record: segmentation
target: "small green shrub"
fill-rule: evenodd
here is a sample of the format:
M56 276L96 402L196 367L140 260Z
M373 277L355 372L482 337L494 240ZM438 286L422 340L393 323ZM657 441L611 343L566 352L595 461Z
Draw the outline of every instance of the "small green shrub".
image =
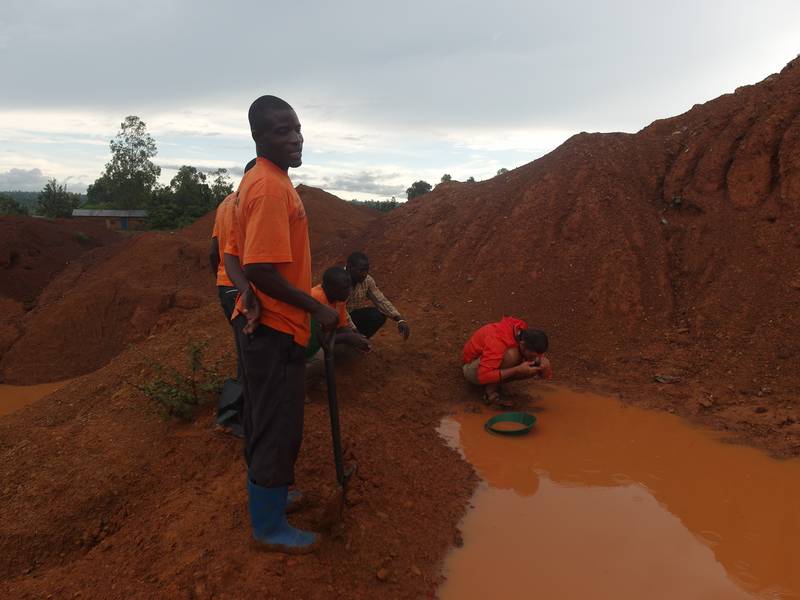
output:
M78 231L73 234L74 239L81 245L87 245L92 242L92 238L87 234L81 231Z
M185 373L155 361L153 367L156 375L149 381L132 385L150 398L160 403L168 416L176 417L188 421L192 420L196 407L219 396L224 378L221 374L219 361L210 367L204 365L204 355L208 341L190 341L187 347L187 367Z

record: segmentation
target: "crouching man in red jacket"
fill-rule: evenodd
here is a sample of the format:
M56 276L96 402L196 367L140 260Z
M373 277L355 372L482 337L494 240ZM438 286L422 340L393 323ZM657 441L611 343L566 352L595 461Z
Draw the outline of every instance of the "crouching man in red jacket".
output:
M536 377L546 379L552 379L552 370L549 359L543 355L548 349L548 337L543 331L529 328L525 322L520 319L508 316L498 322L485 325L478 329L464 346L463 353L463 372L465 379L471 383L484 386L484 397L487 404L503 404L500 394L500 387L503 382Z

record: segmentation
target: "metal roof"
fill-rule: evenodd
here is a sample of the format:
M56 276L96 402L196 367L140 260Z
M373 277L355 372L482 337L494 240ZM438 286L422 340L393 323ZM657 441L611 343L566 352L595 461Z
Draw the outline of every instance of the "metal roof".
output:
M73 209L72 216L75 217L119 217L142 218L146 218L149 212L145 210L106 210L84 209Z

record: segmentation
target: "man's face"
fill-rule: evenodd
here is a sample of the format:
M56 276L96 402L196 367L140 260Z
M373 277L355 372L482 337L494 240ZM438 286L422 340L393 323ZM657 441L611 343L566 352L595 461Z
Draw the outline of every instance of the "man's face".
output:
M264 129L256 140L265 157L284 170L299 167L302 163L302 157L303 139L300 122L294 110L290 109L271 110L266 116Z
M343 285L334 286L330 291L328 297L331 302L341 302L346 301L349 297L352 291L352 287L348 281L346 285L342 284Z
M533 362L541 359L544 353L539 353L534 351L527 346L524 341L520 341L519 345L520 351L525 362Z
M369 265L366 261L362 263L358 263L354 265L348 265L348 271L350 272L353 283L356 284L364 281L369 272Z

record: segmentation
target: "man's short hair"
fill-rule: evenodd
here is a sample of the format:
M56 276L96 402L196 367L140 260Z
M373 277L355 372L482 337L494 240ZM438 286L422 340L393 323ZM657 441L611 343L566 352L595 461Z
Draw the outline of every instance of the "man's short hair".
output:
M369 263L368 257L364 253L356 251L350 254L347 259L347 264L353 266L365 264Z
M266 126L266 122L267 116L271 111L291 109L293 108L285 101L275 96L269 95L265 95L256 99L251 105L248 112L248 118L252 135L254 138L263 132Z
M324 271L322 285L323 283L323 288L343 288L351 286L351 278L349 273L344 269L340 267L331 267Z
M258 159L254 158L247 163L244 168L244 173L246 173L255 166L255 165Z
M547 335L543 331L529 328L520 331L520 341L525 342L526 347L536 353L544 353L548 350L549 342Z

